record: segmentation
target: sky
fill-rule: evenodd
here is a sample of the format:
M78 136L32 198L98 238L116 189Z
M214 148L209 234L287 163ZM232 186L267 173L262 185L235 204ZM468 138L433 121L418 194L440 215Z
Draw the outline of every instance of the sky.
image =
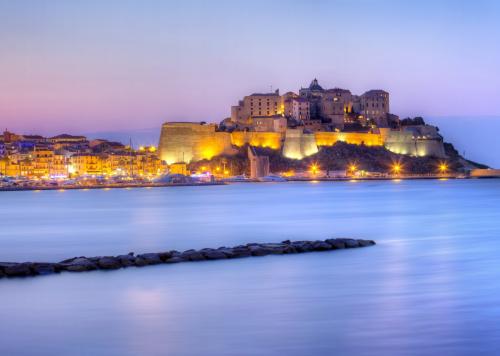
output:
M230 115L230 107L246 94L279 89L283 92L307 86L315 76L325 88L342 87L358 94L378 87L391 93L391 111L403 117L421 115L425 117L481 116L500 117L500 1L429 1L339 0L253 1L57 0L0 0L0 127L23 133L47 133L128 130L158 127L165 121L218 121Z

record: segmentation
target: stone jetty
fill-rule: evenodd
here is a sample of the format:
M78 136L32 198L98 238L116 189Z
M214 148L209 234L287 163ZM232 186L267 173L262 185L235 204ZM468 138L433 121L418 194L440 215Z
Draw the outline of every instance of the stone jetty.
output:
M293 241L287 240L280 243L251 243L233 247L205 248L198 250L191 249L181 252L175 250L153 253L135 254L131 252L125 255L88 257L75 257L55 263L43 262L24 262L20 263L8 262L0 262L0 278L9 277L22 277L46 275L65 271L72 272L80 272L96 270L111 270L135 266L140 267L161 264L187 262L217 260L229 259L258 256L292 254L355 248L375 245L375 241L369 240L341 238L311 241Z

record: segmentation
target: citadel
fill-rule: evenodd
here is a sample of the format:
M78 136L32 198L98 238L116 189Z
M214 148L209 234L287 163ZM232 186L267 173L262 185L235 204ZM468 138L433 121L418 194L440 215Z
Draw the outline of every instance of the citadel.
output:
M298 93L290 92L280 95L279 90L269 93L256 93L246 96L231 108L231 116L219 124L187 122L167 122L162 125L159 147L159 158L169 164L184 162L189 163L211 158L218 155L234 153L234 148L248 145L258 147L267 147L282 151L283 156L294 159L300 159L317 153L322 146L332 146L339 141L357 145L382 146L395 153L416 156L446 157L442 137L435 126L427 125L420 119L401 119L390 112L390 94L383 90L370 90L361 95L354 95L349 90L337 88L324 89L315 78L307 88L301 88Z

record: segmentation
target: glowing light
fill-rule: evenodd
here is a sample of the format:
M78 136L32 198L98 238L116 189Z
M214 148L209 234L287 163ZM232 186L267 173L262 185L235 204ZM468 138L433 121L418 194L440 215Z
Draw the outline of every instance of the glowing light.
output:
M402 169L402 165L399 163L394 163L392 167L392 170L394 174L398 174L401 173Z
M317 163L313 163L309 168L309 171L314 175L315 175L319 172L320 168L318 164Z
M447 164L445 163L447 162L442 162L440 163L438 168L440 173L445 173L447 172L449 168Z

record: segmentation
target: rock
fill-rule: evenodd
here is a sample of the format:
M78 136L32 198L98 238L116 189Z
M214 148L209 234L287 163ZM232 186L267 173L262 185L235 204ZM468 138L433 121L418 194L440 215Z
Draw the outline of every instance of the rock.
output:
M134 261L135 266L139 267L146 266L147 264L146 260L143 258L139 256L137 256Z
M298 253L301 253L313 251L313 249L312 244L308 241L294 241L291 243L291 247L292 245Z
M261 247L265 249L270 253L268 254L284 254L285 249L288 248L288 245L283 244L269 243L265 243L261 244Z
M34 274L39 275L46 275L56 273L60 271L60 269L57 264L51 263L33 263L32 268Z
M212 260L225 259L227 258L226 254L222 251L220 250L208 249L204 249L202 250L201 251L202 255L208 260Z
M354 248L359 247L359 242L357 240L353 239L342 239L344 242L346 246L346 248Z
M200 261L205 260L205 258L201 252L192 249L184 251L181 255L181 257L186 260L193 261Z
M11 277L20 277L29 276L34 274L33 270L31 269L32 265L31 263L15 263L10 266L5 267L3 271L4 271L5 275Z
M375 242L372 240L367 240L359 239L358 242L360 247L363 247L375 245Z
M328 239L324 241L326 242L332 246L332 249L345 249L346 247L346 246L345 242L339 239Z
M162 252L158 253L159 257L160 258L162 262L164 262L168 259L172 257L172 253L169 251L164 251L166 252Z
M285 247L284 252L286 254L292 254L297 253L297 251L295 247L290 244Z
M291 241L289 240L285 240L281 242L284 244L290 245L291 243Z
M93 270L97 269L97 265L95 263L84 257L79 257L77 258L71 259L70 262L61 262L60 264L64 270L70 271L73 272L81 272L86 271Z
M240 258L253 256L250 250L245 246L239 246L232 249L232 254L233 254L232 258Z
M121 261L117 258L115 257L103 257L98 260L97 265L102 269L118 269L122 267Z
M135 257L133 255L129 254L125 255L121 255L117 256L118 261L120 262L121 266L126 267L134 265L135 261Z
M5 268L13 266L18 264L19 263L5 262L0 262L0 271L3 271Z
M234 252L233 249L234 248L221 247L217 249L217 250L221 252L228 258L234 258L236 257Z
M87 259L97 265L99 260L104 257L107 257L105 256L96 256L92 257L87 257Z
M270 254L270 250L261 246L257 245L252 245L248 247L252 256L263 256L268 255Z
M59 263L64 264L70 263L77 259L78 258L80 257L72 257L74 258L70 258L59 262ZM84 258L82 257L81 257L79 258Z
M331 250L332 248L332 246L328 243L324 241L314 241L312 244L312 246L313 250L318 251L324 251Z
M157 253L147 253L139 255L136 257L144 259L147 265L152 265L159 264L163 262L160 258L159 254Z
M179 256L176 256L172 257L166 260L165 263L177 263L183 262L187 261L183 259L183 258Z

